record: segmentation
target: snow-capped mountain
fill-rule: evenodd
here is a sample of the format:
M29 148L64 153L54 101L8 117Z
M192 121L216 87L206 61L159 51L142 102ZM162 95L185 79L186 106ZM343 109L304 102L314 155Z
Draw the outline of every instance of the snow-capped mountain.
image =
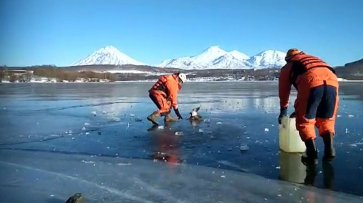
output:
M270 50L262 52L252 57L240 52L235 50L228 52L222 49L217 46L212 46L200 54L195 56L189 57L185 57L163 61L158 67L171 67L185 69L253 69L251 68L258 69L280 67L285 64L284 57L285 57L285 53L278 51Z
M185 69L191 70L192 69L259 69L281 67L285 64L285 53L273 50L268 50L251 57L245 54L235 50L229 52L222 49L217 46L211 46L198 55L187 57L182 57L163 61L158 67L165 67ZM127 64L138 65L146 65L128 56L112 46L107 46L96 51L87 57L72 65L74 66L87 65L123 65Z
M105 47L100 49L96 51L90 55L85 58L74 64L73 63L74 66L85 65L120 65L129 64L138 65L142 65L144 64L136 60L121 52L116 48L112 46L107 46Z
M252 67L257 68L269 68L280 67L286 64L285 59L284 59L286 54L284 52L272 50L268 50L263 52L262 52L250 58L248 61Z
M246 54L241 53L235 50L230 52L225 51L217 46L211 46L200 54L195 56L178 58L176 59L166 60L161 63L158 67L172 67L184 69L231 69L234 67L238 67L245 66L245 60L249 58Z

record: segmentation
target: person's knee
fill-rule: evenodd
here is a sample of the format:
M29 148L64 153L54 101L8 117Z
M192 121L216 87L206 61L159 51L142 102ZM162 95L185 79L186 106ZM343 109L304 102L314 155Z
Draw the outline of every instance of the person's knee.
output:
M314 125L310 124L299 124L298 126L297 124L297 129L299 132L300 136L303 141L305 141L309 140L314 139L316 138Z

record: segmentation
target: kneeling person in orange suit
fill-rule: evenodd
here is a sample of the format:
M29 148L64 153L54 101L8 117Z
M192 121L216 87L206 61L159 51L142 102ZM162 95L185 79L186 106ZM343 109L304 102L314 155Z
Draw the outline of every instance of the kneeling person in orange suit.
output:
M317 57L308 55L297 49L289 49L285 58L287 63L281 70L279 80L279 88L280 108L279 123L281 123L281 118L287 115L288 102L292 84L297 89L297 97L294 103L296 120L296 127L299 132L301 139L305 142L306 148L306 152L301 161L306 164L317 164L317 150L315 142L316 137L315 132L315 125L318 129L319 135L323 138L324 144L324 155L323 160L330 161L335 157L335 150L333 146L333 139L335 135L335 123L339 100L338 95L339 84L334 69Z
M161 76L158 80L152 87L149 91L149 96L154 103L155 103L159 110L156 111L147 117L147 119L157 126L157 121L160 116L165 116L164 121L167 122L171 122L176 121L170 116L171 108L173 108L178 119L183 119L178 109L178 105L177 100L178 94L182 87L182 85L186 80L186 75L182 73L176 73L174 74Z

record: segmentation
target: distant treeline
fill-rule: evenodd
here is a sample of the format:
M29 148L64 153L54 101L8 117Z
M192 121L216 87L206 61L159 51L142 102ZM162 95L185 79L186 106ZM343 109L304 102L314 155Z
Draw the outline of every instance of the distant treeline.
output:
M114 74L105 72L106 73L101 73L90 71L83 71L79 72L71 71L67 71L62 69L52 68L35 68L37 69L33 69L33 75L35 76L51 78L55 78L58 80L63 81L61 80L66 80L71 82L81 78L88 79L103 79L111 81L116 81L116 78Z
M92 65L80 66L58 67L51 65L44 65L40 66L18 67L0 67L0 80L5 78L10 81L18 81L25 82L36 76L40 77L53 78L60 82L64 80L72 82L79 79L83 79L87 81L97 81L101 80L116 81L152 80L156 80L161 74L170 74L176 72L181 72L186 73L191 80L201 78L214 78L217 80L227 80L231 79L240 80L276 80L279 76L280 68L262 69L206 69L200 70L196 69L192 70L186 70L171 68L163 68L139 65L123 65L119 66L109 65ZM341 67L335 67L336 72L338 77L351 80L363 80L363 59L362 59L352 63L348 63ZM28 73L22 75L10 72L15 70L22 70L33 71L32 75ZM109 73L108 70L128 70L128 73Z
M62 69L52 66L32 66L34 67L18 68L13 68L9 69L6 67L0 67L0 79L6 79L12 82L16 81L23 82L29 82L32 77L38 77L55 78L59 83L65 80L72 82L78 79L84 79L88 81L97 81L101 80L116 81L116 75L109 73L105 72L103 73L91 71L70 71ZM18 70L24 70L27 72L21 73L15 72Z

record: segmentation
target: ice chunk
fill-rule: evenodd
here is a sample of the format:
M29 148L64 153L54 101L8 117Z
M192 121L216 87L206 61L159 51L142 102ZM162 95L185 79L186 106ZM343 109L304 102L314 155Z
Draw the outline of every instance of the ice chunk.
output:
M87 164L94 164L96 162L93 161L89 161L83 160L80 162Z
M264 130L265 132L269 132L269 128L265 128Z
M181 132L176 131L178 132L175 132L175 136L176 135L180 136L183 135L183 132L179 131Z
M131 163L117 163L118 166L126 166L133 165Z
M248 151L249 149L248 145L246 144L241 144L240 149L240 151Z
M158 129L164 129L164 126L158 126Z
M199 134L200 133L203 133L204 132L203 129L198 129Z
M222 124L222 122L218 122L215 124L220 125Z
M112 117L111 116L110 121L118 122L122 120L121 119L117 117Z
M349 118L353 118L355 116L351 114L348 115Z
M359 143L353 143L348 146L354 147L357 147L359 145L363 145L363 143L361 142L357 142Z

